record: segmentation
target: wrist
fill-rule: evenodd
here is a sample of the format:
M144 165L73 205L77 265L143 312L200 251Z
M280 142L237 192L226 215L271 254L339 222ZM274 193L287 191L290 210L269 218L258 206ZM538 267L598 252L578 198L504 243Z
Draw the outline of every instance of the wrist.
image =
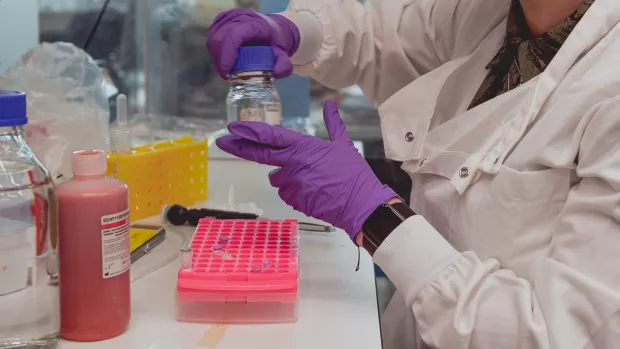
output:
M364 241L364 239L363 232L361 231L357 234L355 242L357 246L362 247L363 247Z
M356 241L357 246L362 247L364 246L364 236L363 231L360 230L357 234L355 238L355 243ZM404 201L399 197L395 197L390 199L386 202L386 204L391 205L395 203L404 203Z
M401 200L397 198L392 198L385 204L378 206L372 214L367 218L362 227L362 234L357 234L364 236L355 241L361 244L372 256L387 237L409 218L415 215L415 212Z
M400 197L396 197L391 199L386 203L389 204L391 204L389 205L396 203L404 203L404 202Z

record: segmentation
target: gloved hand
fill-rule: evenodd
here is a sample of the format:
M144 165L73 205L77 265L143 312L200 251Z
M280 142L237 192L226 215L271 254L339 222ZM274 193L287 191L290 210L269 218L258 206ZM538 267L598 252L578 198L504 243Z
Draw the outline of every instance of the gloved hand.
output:
M276 60L273 73L276 78L286 77L292 73L293 69L290 58L297 50L300 40L300 32L293 22L283 16L275 14L265 15L260 14L250 9L239 9L228 10L218 15L209 29L207 37L207 48L213 60L219 75L225 80L234 66L238 55L238 49L245 44L270 46L274 48Z
M242 158L264 164L281 167L280 169L270 174L270 182L272 186L279 188L279 196L296 210L329 223L346 231L353 241L361 230L363 223L377 207L398 196L395 192L378 180L367 163L354 146L348 135L335 104L329 100L324 106L324 118L331 142L282 128L258 122L233 122L227 127L232 134L217 139L216 143L222 150Z

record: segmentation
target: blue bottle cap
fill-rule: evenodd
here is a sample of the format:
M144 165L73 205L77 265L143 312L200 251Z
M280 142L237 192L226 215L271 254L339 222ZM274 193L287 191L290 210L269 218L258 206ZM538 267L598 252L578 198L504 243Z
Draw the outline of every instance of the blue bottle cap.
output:
M239 49L238 57L234 66L231 71L231 75L242 72L257 71L272 71L275 60L275 56L273 48L268 46L244 46Z
M27 124L28 120L27 115L27 107L26 96L23 92L15 91L0 90L0 127L8 127L21 126Z

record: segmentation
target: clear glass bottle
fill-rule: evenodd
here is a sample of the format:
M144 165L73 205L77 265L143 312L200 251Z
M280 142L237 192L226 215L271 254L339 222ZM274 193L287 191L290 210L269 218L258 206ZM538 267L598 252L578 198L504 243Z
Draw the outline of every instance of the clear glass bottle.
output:
M23 127L27 124L26 107L26 97L23 93L0 90L0 348L55 348L58 340L60 323L57 253L58 244L57 227L57 200L54 185L48 172L26 143L23 134Z
M260 121L273 125L282 126L282 110L280 97L276 88L272 74L274 61L274 53L272 47L262 46L250 46L240 48L238 58L229 78L231 84L227 98L227 110L228 122L237 121Z

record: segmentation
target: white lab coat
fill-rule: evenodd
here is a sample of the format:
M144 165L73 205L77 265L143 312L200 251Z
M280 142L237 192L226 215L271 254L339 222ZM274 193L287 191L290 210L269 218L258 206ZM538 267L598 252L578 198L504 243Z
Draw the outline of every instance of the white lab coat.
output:
M398 292L386 312L382 326L385 348L497 349L502 348L620 348L620 24L620 0L596 0L544 73L523 85L473 109L466 110L487 73L485 68L502 44L510 0L367 0L364 6L353 0L294 0L285 14L301 28L301 47L292 59L297 73L310 75L331 88L358 84L379 110L387 158L402 161L413 182L412 207L420 215L410 218L392 233L375 254L374 260L397 286Z

